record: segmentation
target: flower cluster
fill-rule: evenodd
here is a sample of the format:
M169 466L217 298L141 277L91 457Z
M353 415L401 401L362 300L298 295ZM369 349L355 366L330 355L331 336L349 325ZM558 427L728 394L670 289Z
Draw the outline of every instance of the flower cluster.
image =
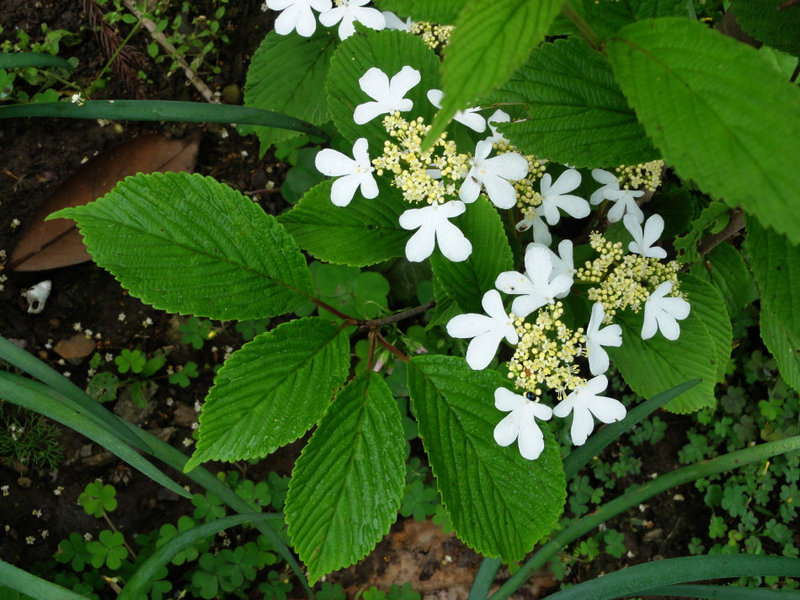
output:
M594 428L595 419L606 424L625 418L626 408L615 399L602 395L608 384L605 374L611 364L605 348L622 346L622 328L610 321L619 310L645 311L641 335L645 341L659 332L670 341L680 337L680 320L687 318L691 307L678 289L676 262L661 263L667 252L655 244L663 231L664 221L658 214L646 219L635 201L637 192L620 187L620 179L605 171L594 170L593 177L603 186L593 194L624 206L620 216L632 238L626 255L622 243L611 243L600 233L592 232L589 243L598 256L577 270L574 266L572 241L562 240L556 253L543 243L529 243L524 254L524 272L510 271L498 274L494 289L485 293L482 305L488 316L472 313L459 315L450 320L446 329L453 338L471 338L466 359L473 370L488 367L503 339L514 347L514 354L507 363L508 375L518 393L502 388L495 391L495 406L508 414L497 425L493 434L497 443L505 447L517 440L521 455L530 460L536 459L544 448L544 437L537 422L572 415L570 434L574 445L582 445ZM557 224L562 212L576 217L587 216L591 202L569 193L580 186L580 172L567 168L554 183L549 174L543 174L536 209L548 224ZM587 296L593 303L587 327L570 328L563 320L564 308L561 299L568 295L574 284L589 285ZM506 312L498 290L513 297L511 312ZM559 402L552 408L543 403L548 391Z
M359 80L359 88L371 99L355 106L353 121L361 126L384 114L382 124L389 137L384 143L382 154L370 161L366 138L360 138L353 148L353 159L331 148L320 151L316 158L317 169L324 174L339 178L332 186L331 199L336 206L347 206L358 188L366 199L374 198L378 192L373 173L380 176L391 175L391 184L402 191L404 200L415 206L400 215L399 223L402 228L415 231L406 244L406 258L415 263L429 258L437 246L445 257L454 262L466 260L472 252L472 244L450 219L465 213L467 204L475 202L482 191L496 207L509 209L518 203L515 183L527 176L530 162L522 155L511 150L489 123L492 136L478 142L473 155L461 153L454 142L443 133L429 149L423 150L422 141L431 128L421 117L407 120L400 114L412 110L414 102L405 95L421 81L420 72L407 65L390 77L378 68L370 68ZM487 121L474 107L456 113L454 120L479 133L486 131ZM442 100L442 90L432 89L425 93L429 101L438 108ZM505 151L496 153L495 147L503 147ZM503 118L496 113L492 117Z
M386 136L378 155L371 159L368 138L355 140L351 157L332 149L321 150L316 157L317 170L336 179L330 188L333 205L347 207L357 192L370 201L380 195L376 176L402 192L402 198L412 206L399 215L399 226L411 232L404 251L409 262L425 261L437 247L444 257L455 262L467 260L474 246L453 221L483 194L498 209L516 209L522 218L515 225L520 234L533 229L533 240L524 250L524 270L501 272L481 300L485 314L470 313L454 316L445 327L452 337L470 339L465 358L472 369L484 369L491 363L503 341L515 348L506 367L515 392L502 388L495 391L495 407L508 414L495 426L494 438L502 447L517 441L522 456L535 460L544 449L544 437L537 421L570 417L572 443L582 445L594 428L596 420L607 424L624 418L627 409L616 399L604 396L610 360L605 348L622 346L622 327L611 322L620 311L644 312L641 337L648 340L659 332L670 341L680 337L680 321L688 317L690 306L679 290L676 262L662 262L668 255L657 243L665 226L659 214L646 218L638 202L659 184L663 165L660 161L609 171L594 169L590 175L600 186L586 199L579 195L583 179L580 170L567 166L548 173L549 161L519 152L498 130L498 124L512 120L508 114L497 109L486 119L478 106L457 111L452 120L467 130L454 132L457 139L481 135L472 152L462 151L444 132L427 148L421 147L431 128L422 117L407 116L420 94L406 97L423 80L418 70L406 65L393 74L372 66L357 80L365 100L354 107L353 122L362 126L380 117ZM554 252L552 227L559 225L563 216L585 219L598 204L600 219L623 223L631 238L627 245L609 241L599 232L590 233L590 246L597 255L577 269L574 264L572 240L561 240ZM578 283L592 305L587 325L575 328L565 316L563 300ZM364 8L364 1L342 0L336 5L342 20ZM435 108L442 108L443 91L429 88L424 95ZM382 16L393 27L409 31L414 24ZM502 293L512 298L510 313L505 307ZM558 403L552 408L543 403L552 396Z

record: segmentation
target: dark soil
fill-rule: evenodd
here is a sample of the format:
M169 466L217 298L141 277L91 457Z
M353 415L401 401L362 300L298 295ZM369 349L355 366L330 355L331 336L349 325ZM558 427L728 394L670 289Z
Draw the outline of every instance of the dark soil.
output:
M124 348L138 348L150 353L169 346L169 361L180 365L191 359L206 368L186 390L163 382L155 393L153 410L142 418L142 426L183 449L183 440L191 437L192 406L203 399L212 381L213 367L222 363L225 346L240 347L243 338L229 325L199 352L181 343L173 316L150 308L128 295L108 273L90 263L33 274L2 271L7 277L0 295L0 333L41 358L82 387L87 381L88 359L65 362L51 349L54 344L75 334L75 325L91 330L98 352L118 354ZM203 135L195 172L213 176L243 192L262 190L270 179L279 186L283 168L269 153L262 159L254 136L242 137L231 127L124 122L103 126L94 121L13 119L0 121L0 248L9 254L42 204L86 159L148 131L172 136ZM134 533L147 533L192 511L189 503L166 491L87 440L65 429L61 435L67 457L55 472L28 470L7 462L0 464L0 485L9 485L9 495L0 495L0 558L24 568L52 557L59 541L75 531L96 533L106 525L86 515L76 500L86 484L98 477L118 488L119 507L113 512L114 524L130 539ZM385 590L390 584L410 582L425 598L466 598L480 558L453 537L431 523L401 519L372 554L356 565L327 579L345 585L349 597L373 584ZM685 554L688 541L708 521L701 499L689 485L663 496L608 525L624 532L630 555L619 560L604 556L587 563L579 563L567 580L576 582L632 564ZM73 78L84 84L95 77L107 60L97 36L90 29L78 2L71 0L4 0L0 5L1 39L15 39L17 27L41 39L41 24L78 33L82 42L61 52L81 59ZM234 83L243 89L247 62L270 25L268 16L259 9L262 0L243 0L230 4L227 28L232 43L222 46L216 62L223 68L219 76L204 75L213 89L220 90ZM179 71L165 79L162 67L149 62L145 69L150 81L131 91L115 76L97 98L147 98L203 101ZM646 455L642 475L621 482L616 494L648 480L650 473L662 473L677 467L676 452L683 442L681 417L666 417L673 420L668 438ZM302 444L296 443L255 465L237 465L250 479L259 480L271 470L287 476ZM20 292L43 279L52 280L52 293L42 314L27 314ZM558 585L553 577L543 572L518 593L517 598L538 598ZM252 194L273 215L286 207L278 193ZM140 31L129 43L145 54L149 38ZM196 5L212 5L211 0L199 0Z

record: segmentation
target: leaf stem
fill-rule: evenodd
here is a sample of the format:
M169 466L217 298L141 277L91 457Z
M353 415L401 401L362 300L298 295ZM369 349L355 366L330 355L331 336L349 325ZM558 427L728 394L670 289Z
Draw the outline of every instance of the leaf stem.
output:
M575 10L569 2L565 2L561 8L562 15L571 21L593 49L602 52L604 44L600 37L596 34L590 26Z
M105 510L103 510L103 517L111 529L114 533L118 533L118 530L113 523ZM128 543L123 536L123 544L125 548L129 551L131 555L135 560L137 555L136 554Z
M744 212L738 208L730 211L730 219L728 223L722 230L717 233L711 234L702 240L698 245L697 250L700 256L704 256L711 252L714 248L732 237L744 228L745 224Z
M397 358L403 362L407 363L411 362L410 361L409 357L386 340L376 331L376 338L379 343L390 352Z

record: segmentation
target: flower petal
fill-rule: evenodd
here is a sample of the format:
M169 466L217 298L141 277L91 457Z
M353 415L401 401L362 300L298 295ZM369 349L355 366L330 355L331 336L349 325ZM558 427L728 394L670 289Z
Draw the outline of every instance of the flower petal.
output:
M318 152L315 158L315 166L323 175L336 177L353 173L357 165L356 161L339 151L327 148Z
M525 419L520 425L518 439L518 445L521 455L528 460L534 460L539 457L544 448L543 432L530 414L530 419Z
M461 123L471 129L479 133L485 132L486 126L486 121L484 117L476 112L468 111L457 111L456 115L454 115L453 119Z
M379 191L377 183L371 173L363 173L359 175L360 189L361 194L367 199L372 199L378 196Z
M513 185L508 181L500 176L489 173L484 177L483 182L487 195L492 203L499 208L506 209L513 208L516 204L516 191Z
M473 171L470 172L465 179L459 191L459 197L462 202L467 203L472 203L478 198L481 188L481 183L472 176Z
M505 179L512 181L517 181L522 179L528 174L528 162L522 155L516 152L506 152L487 160L486 163L490 168L494 172Z
M574 190L580 185L581 179L580 172L575 169L568 169L562 173L552 186L549 193L552 194L561 195Z
M446 220L442 220L435 229L436 234L436 238L440 250L447 259L453 262L461 262L467 259L472 251L472 246L470 242L458 227Z
M343 18L344 14L342 7L336 7L324 12L319 15L319 19L320 23L326 27L331 27L337 23Z
M358 81L360 89L374 99L380 102L385 101L390 95L389 91L390 87L390 82L388 76L379 67L372 67L366 71Z
M602 396L594 396L587 406L588 410L599 420L604 423L610 423L617 422L625 418L626 414L626 408L622 403L613 398Z
M450 319L446 326L447 333L452 337L457 338L471 338L491 330L492 326L492 318L476 313L467 313L458 315Z
M377 9L369 7L365 7L358 10L355 15L355 20L356 20L365 26L374 30L383 30L386 26L386 21L384 15Z
M356 106L353 117L355 123L359 125L363 125L378 116L389 112L383 103L369 101Z
M506 412L515 410L524 405L528 401L525 397L515 393L505 388L497 388L494 393L495 403L495 407L500 410Z
M572 441L574 445L579 446L584 444L594 428L594 421L589 411L584 408L573 411L573 419L570 431Z
M435 245L435 229L432 227L421 226L419 229L408 241L405 248L406 257L411 262L421 262L430 256L433 252Z
M334 205L341 207L347 206L351 202L356 190L360 184L359 178L354 175L346 175L335 180L331 188L331 200Z
M535 292L536 290L529 278L518 272L514 271L507 271L499 274L495 281L495 287L499 290L507 294L530 294Z
M466 360L469 366L474 370L481 370L487 367L495 356L497 352L502 336L493 331L488 331L476 336L475 336L468 346L466 354Z
M414 209L408 209L401 214L398 221L400 225L403 229L410 230L417 229L430 219L430 207L424 207L426 208Z
M407 92L421 81L421 76L419 71L410 66L406 65L398 73L393 76L389 85L390 94L395 97L403 97Z
M501 420L494 429L493 435L497 444L503 447L510 446L517 438L520 430L519 415L518 411L513 411Z
M435 89L428 90L426 95L428 99L436 108L440 109L442 100L444 95L442 91L443 90Z

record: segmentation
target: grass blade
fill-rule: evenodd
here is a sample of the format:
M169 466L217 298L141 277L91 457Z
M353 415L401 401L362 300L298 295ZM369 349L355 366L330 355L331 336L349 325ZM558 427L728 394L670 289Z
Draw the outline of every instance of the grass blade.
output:
M0 397L24 408L41 414L72 429L99 444L144 474L169 490L186 498L192 497L184 488L171 479L124 442L114 433L92 421L84 418L82 414L69 406L67 402L59 393L43 384L12 374L0 372Z
M765 588L758 588L716 585L688 584L680 585L669 585L645 590L639 593L645 596L653 595L697 598L709 600L800 600L800 591Z
M253 513L229 516L194 527L179 534L154 552L151 556L147 558L129 580L119 595L117 600L134 600L147 597L148 588L154 579L156 572L167 564L177 553L198 541L231 527L247 522L252 523L281 518L279 514Z
M33 598L52 600L88 600L88 598L63 587L40 578L1 560L0 561L0 581L2 585Z
M90 100L80 103L66 102L18 104L0 107L0 118L43 117L145 121L214 122L245 124L279 128L297 131L327 140L329 136L322 129L298 119L280 113L242 106L181 101L145 100Z
M48 54L36 53L0 53L0 69L9 69L31 67L59 67L72 71L74 68L68 61L60 57Z
M672 584L692 581L753 576L778 576L795 577L800 575L800 559L759 555L707 555L683 557L651 562L629 567L577 585L547 596L545 600L607 600L641 594L652 588L654 584ZM726 600L732 596L725 594Z

